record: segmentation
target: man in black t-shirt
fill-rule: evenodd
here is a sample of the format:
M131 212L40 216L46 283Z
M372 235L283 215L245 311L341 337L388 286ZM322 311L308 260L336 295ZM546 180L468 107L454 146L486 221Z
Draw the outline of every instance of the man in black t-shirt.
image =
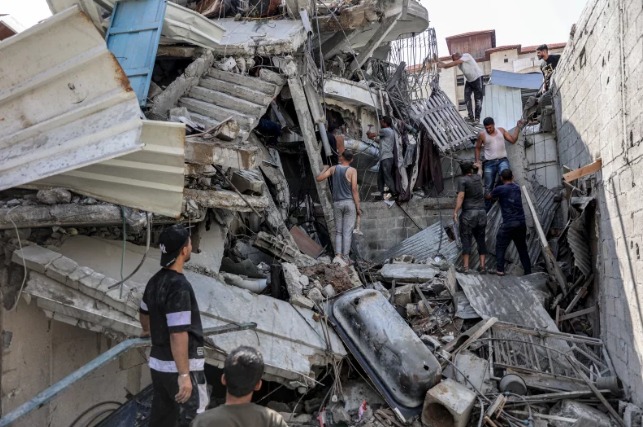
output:
M483 185L480 175L478 175L473 163L467 162L461 164L462 176L458 183L456 205L454 212L454 222L459 224L460 237L462 242L463 266L463 272L467 273L469 269L469 258L471 253L472 237L476 239L480 261L480 265L479 272L486 273L486 267L485 263L487 251L485 239L486 219L487 219L483 193ZM459 219L458 217L458 210L463 209Z
M152 346L149 361L154 392L149 425L155 427L188 427L197 414L203 412L209 401L204 372L203 334L199 308L191 285L183 274L183 266L190 258L192 247L188 230L179 223L164 230L160 235L159 242L162 269L151 278L146 286L140 306L139 314L144 336L151 335Z
M505 274L504 270L505 264L505 253L512 240L516 246L523 268L525 274L531 274L531 267L527 244L526 243L526 225L525 216L522 204L521 190L519 186L513 182L513 172L509 169L505 169L500 173L503 185L496 187L492 192L485 195L486 199L498 199L502 214L503 222L496 236L496 244L497 274L501 276Z
M544 80L544 84L542 92L544 92L550 89L550 82L551 76L556 68L560 59L560 55L556 54L549 54L547 44L542 44L544 45L539 46L536 51L538 59L543 61L541 64L541 71L543 74Z

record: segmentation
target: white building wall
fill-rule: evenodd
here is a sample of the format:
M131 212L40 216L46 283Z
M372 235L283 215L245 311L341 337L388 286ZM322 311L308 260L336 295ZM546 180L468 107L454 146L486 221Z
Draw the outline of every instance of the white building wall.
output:
M601 333L618 374L637 404L643 404L643 253L643 199L640 192L643 187L643 65L643 9L640 1L628 0L613 1L603 0L590 0L577 24L574 38L568 45L556 71L556 110L561 163L575 169L600 157L603 163L602 172L596 174L598 207L597 217L599 240L598 266Z

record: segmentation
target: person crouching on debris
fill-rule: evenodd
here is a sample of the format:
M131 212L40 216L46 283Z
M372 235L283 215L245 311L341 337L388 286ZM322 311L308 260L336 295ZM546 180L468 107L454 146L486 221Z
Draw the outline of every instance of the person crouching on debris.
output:
M521 190L519 186L513 182L513 172L509 169L505 169L500 174L503 184L497 187L490 193L485 194L485 199L498 199L502 214L503 222L496 236L496 242L497 274L501 276L505 275L504 269L505 265L505 253L511 241L513 241L519 254L522 266L525 274L531 274L531 267L527 244L526 243L526 225L525 216L522 203Z
M349 261L349 256L353 231L356 221L356 216L361 216L360 200L358 191L357 176L357 170L349 165L353 160L353 156L352 152L345 150L339 157L339 164L331 167L325 166L321 173L315 179L320 182L331 177L332 185L333 208L335 223L335 257L333 262L342 265L346 265Z
M378 189L381 195L384 196L384 187L388 187L392 199L396 199L398 195L395 182L394 173L394 157L395 135L395 131L392 127L393 122L390 116L383 116L380 120L380 124L381 128L379 132L379 136L373 132L367 132L367 137L372 140L378 141L380 145L379 150L379 163L380 161L378 180Z
M189 232L183 225L177 224L165 229L159 237L162 269L151 278L146 286L140 306L139 316L143 331L142 336L151 336L152 345L149 360L153 390L153 397L149 425L156 427L188 427L197 414L204 411L209 402L204 366L203 334L199 308L192 286L183 274L183 266L190 258L192 247Z
M264 366L262 355L254 348L243 346L235 349L226 357L221 382L226 388L226 397L225 404L209 410L198 416L191 427L236 427L240 426L249 427L259 426L264 427L288 427L280 414L270 409L251 402L253 393L261 389Z
M477 270L482 274L486 273L486 267L485 263L487 251L485 239L486 219L485 202L481 177L477 173L477 169L471 162L466 162L461 165L461 170L463 175L458 182L456 204L454 212L454 222L459 224L460 237L462 242L463 266L462 273L468 273L472 242L472 237L476 239L480 261L480 266ZM462 212L458 219L458 213L462 208Z

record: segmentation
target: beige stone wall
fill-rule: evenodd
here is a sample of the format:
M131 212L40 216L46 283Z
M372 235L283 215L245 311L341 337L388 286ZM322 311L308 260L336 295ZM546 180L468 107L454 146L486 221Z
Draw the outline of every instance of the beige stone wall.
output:
M616 369L636 403L643 404L643 268L642 249L643 199L640 192L643 187L643 146L643 37L643 9L640 0L590 0L577 24L574 39L568 44L555 75L557 95L555 100L561 164L577 169L600 156L603 162L602 172L596 175L597 196L599 209L597 217L599 241L598 271L600 291L601 332Z
M3 311L2 325L4 340L2 359L2 386L1 395L2 415L6 414L108 349L116 343L102 335L79 327L48 319L34 301L28 305L23 298L14 312ZM134 350L92 373L54 398L50 403L26 416L16 423L17 427L38 426L67 427L84 411L94 405L107 401L126 402L126 392L136 393L149 384L149 369L138 350ZM112 406L100 406L97 410L116 407Z

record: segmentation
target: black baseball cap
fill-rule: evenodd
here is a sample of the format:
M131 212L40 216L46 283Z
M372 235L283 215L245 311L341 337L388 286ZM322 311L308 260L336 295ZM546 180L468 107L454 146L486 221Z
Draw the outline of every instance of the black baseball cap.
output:
M159 238L159 247L161 251L161 258L160 263L162 267L169 267L175 262L181 250L189 240L190 234L188 230L181 224L176 224L164 229Z

